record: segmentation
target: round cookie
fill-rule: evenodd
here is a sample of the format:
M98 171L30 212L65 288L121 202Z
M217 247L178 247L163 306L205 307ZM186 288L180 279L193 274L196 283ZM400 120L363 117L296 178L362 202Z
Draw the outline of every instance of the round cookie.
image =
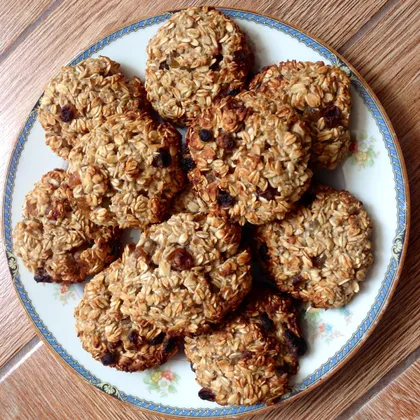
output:
M128 81L120 71L120 65L106 57L101 56L97 58L90 58L82 61L76 65L63 67L58 75L49 83L41 100L38 112L39 121L46 131L46 142L56 154L66 159L75 143L82 136L100 125L111 115L129 111L146 110L150 108L146 98L146 92L140 79L134 77Z
M119 230L115 228L100 227L92 222L75 206L71 191L67 184L67 176L64 170L56 169L45 174L42 178L26 196L23 208L23 220L18 223L14 230L14 250L17 256L21 257L24 264L34 274L36 282L79 282L84 281L86 276L98 273L108 264L115 259L119 251Z
M370 238L372 231L372 223L361 202L346 191L338 191L326 186L317 186L312 193L313 202L299 207L282 221L268 224L257 229L257 238L260 258L280 290L289 293L294 297L311 303L312 307L327 308L341 307L349 302L359 290L359 282L363 281L374 260Z
M306 352L306 345L297 323L297 313L290 298L283 297L268 290L258 291L253 290L245 305L235 314L229 317L227 321L210 332L201 336L185 339L185 352L196 375L197 382L203 387L198 394L200 398L216 402L221 405L251 405L264 402L268 405L274 404L288 389L289 378L297 372L299 366L297 358Z
M139 324L132 322L128 314L124 312L123 302L120 295L124 267L119 259L102 272L96 275L85 287L83 298L75 309L76 330L84 349L90 353L94 358L106 366L114 367L120 370L129 372L140 371L161 365L178 351L179 338L168 338L165 333L145 322Z
M127 247L123 255L125 267L123 292L133 320L144 319L171 335L183 335L198 334L208 329L210 324L218 323L229 312L236 308L251 288L250 261L250 254L248 250L240 251L239 246L241 234L239 226L231 224L220 218L203 214L181 213L172 216L169 220L158 225L154 225L142 233L137 247Z
M253 56L247 44L245 35L230 18L210 7L193 7L173 14L151 39L147 47L146 87L148 98L158 113L164 118L184 126L206 107L210 106L215 100L228 95L235 95L244 87L247 75L253 62Z
M190 126L187 133L187 143L196 167L189 171L188 175L202 199L209 205L210 209L218 214L228 216L242 225L248 222L258 225L277 219L282 219L309 186L312 174L308 166L311 140L299 115L288 104L273 110L271 104L264 97L251 92L243 92L237 96L223 99L219 104L205 110Z
M348 152L350 144L349 122L351 107L350 80L346 73L338 67L326 65L322 62L298 62L293 60L266 67L260 73L255 76L250 85L250 89L265 95L276 103L288 103L301 113L311 132L312 142L312 153L311 160L315 166L331 170L336 168L344 159Z
M209 210L207 205L198 195L190 182L186 187L174 200L172 205L171 212L173 214L185 212L192 213L208 213Z
M185 177L180 165L181 135L168 123L158 124L146 113L130 112L126 114L117 114L109 118L104 124L90 132L73 149L69 156L70 185L79 206L89 212L90 219L99 225L139 228L161 221L169 208L172 198L182 189Z

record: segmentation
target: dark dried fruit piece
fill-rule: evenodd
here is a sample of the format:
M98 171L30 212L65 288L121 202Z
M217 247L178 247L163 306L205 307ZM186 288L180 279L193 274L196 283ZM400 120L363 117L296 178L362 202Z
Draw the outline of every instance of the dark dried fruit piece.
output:
M115 363L116 361L115 354L111 352L106 352L105 355L101 357L101 361L103 365L107 366Z
M178 345L178 339L176 338L171 338L167 340L164 345L163 351L165 354L169 354L173 352Z
M74 112L72 107L68 105L65 106L60 109L60 118L63 122L68 123L72 121L74 117Z
M169 150L166 148L160 148L159 150L158 148L158 153L153 156L152 166L157 168L161 168L170 166L172 159Z
M188 270L191 269L194 264L194 259L192 255L188 251L183 248L176 248L167 258L168 262L171 264L172 268L178 271Z
M263 329L267 332L271 331L274 329L274 325L273 321L269 318L268 314L264 312L260 315L260 319L262 324Z
M229 90L227 93L228 96L235 96L239 94L241 90L240 88L234 88L236 89Z
M305 282L305 278L300 274L299 274L294 277L293 277L291 281L293 286L298 286Z
M312 258L312 263L315 268L322 269L327 258L325 254L322 254L318 256Z
M50 283L54 280L52 278L47 272L44 268L40 269L39 269L35 275L34 278L37 283Z
M169 69L169 65L168 65L167 61L162 61L164 62L160 63L159 68L161 70L167 70Z
M190 366L191 370L195 373L196 371L194 367L192 362L191 361Z
M214 136L212 131L207 129L200 129L199 133L199 138L204 142L209 142L213 140Z
M214 402L216 397L212 390L208 388L203 388L198 392L198 396L203 400Z
M217 196L217 202L220 207L225 208L231 207L234 203L234 199L227 191L221 190L220 190Z
M324 120L327 128L334 128L340 125L340 118L341 114L340 109L336 106L332 106L325 109L323 115Z
M246 359L248 359L252 358L253 353L251 351L247 350L243 353L243 357Z
M166 336L166 334L165 332L161 332L148 343L153 346L157 345L162 344Z
M222 133L216 140L216 144L217 142L218 146L224 149L229 150L233 149L235 145L235 140L232 134L226 133Z
M221 61L223 60L223 55L219 54L215 57L215 62L209 66L210 70L214 71L219 70Z
M137 343L138 338L138 334L137 331L131 330L128 335L127 338L129 342L133 343Z
M181 161L180 166L181 164L181 169L186 173L187 173L196 167L194 160L190 157L184 157L186 158L182 158Z
M286 329L284 334L286 342L287 342L289 346L297 356L302 356L306 353L307 349L307 345L305 340L301 337L297 336L294 332L289 329Z
M250 56L245 51L241 50L238 50L233 52L233 60L237 65L238 67L243 68L249 66L250 62Z
M269 184L268 183L266 190L263 191L258 188L258 195L269 201L274 200L277 195L279 195L279 192Z
M267 245L264 243L260 245L259 250L259 257L260 257L262 261L266 261L270 258L269 253L269 251Z

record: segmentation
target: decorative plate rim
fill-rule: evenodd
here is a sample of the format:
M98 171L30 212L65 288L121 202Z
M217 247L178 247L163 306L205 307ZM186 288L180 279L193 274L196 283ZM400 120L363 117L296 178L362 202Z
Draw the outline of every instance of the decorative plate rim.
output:
M316 37L285 21L272 16L242 9L216 6L217 9L234 18L250 21L276 29L293 37L343 69L350 75L352 84L357 90L371 113L382 135L391 162L396 189L397 209L397 227L392 247L392 255L378 294L367 315L344 346L298 385L280 404L288 403L314 389L344 366L357 352L371 334L382 317L394 293L400 277L406 255L410 228L410 198L407 171L398 139L389 118L378 99L368 84L352 65L337 52ZM37 116L38 100L22 127L9 159L5 180L2 213L3 218L2 233L6 256L14 288L22 304L38 335L61 363L80 378L104 392L128 404L133 405L146 412L173 418L220 418L228 416L241 417L264 412L281 406L278 404L268 407L264 405L220 407L208 409L178 408L155 403L125 394L112 385L102 382L70 356L45 326L34 308L20 279L16 258L13 254L11 216L11 207L14 182L21 152ZM147 17L137 19L115 30L97 40L77 55L69 64L73 65L99 51L105 46L127 34L167 20L173 13L182 9L172 9Z

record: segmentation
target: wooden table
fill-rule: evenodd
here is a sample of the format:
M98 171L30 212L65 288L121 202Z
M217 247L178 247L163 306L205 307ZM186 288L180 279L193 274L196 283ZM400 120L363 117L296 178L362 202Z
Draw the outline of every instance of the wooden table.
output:
M420 5L418 0L348 0L261 1L243 0L241 2L223 1L220 5L247 8L283 19L301 27L328 43L348 59L365 78L378 96L391 119L401 143L409 175L412 198L412 222L411 239L404 271L396 293L382 321L362 349L339 373L312 392L290 404L258 417L262 419L329 419L333 418L374 419L420 419L420 339L420 260L416 254L420 246L417 230L420 226L420 209L417 205L420 199L420 121L419 116L420 72ZM63 64L95 39L128 22L161 10L207 3L202 1L154 1L88 0L80 1L50 0L7 0L0 3L0 179L2 188L9 156L21 125L39 96L44 86ZM36 419L157 418L109 398L77 379L59 364L37 337L14 292L3 252L0 258L0 414L3 419Z

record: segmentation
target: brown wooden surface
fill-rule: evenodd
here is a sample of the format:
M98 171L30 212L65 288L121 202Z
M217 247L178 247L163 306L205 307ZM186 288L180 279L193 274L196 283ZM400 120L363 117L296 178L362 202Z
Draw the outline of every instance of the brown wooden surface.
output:
M398 134L408 169L413 204L411 241L405 269L396 293L387 312L378 327L354 359L331 379L312 392L291 404L257 417L264 420L285 419L312 419L349 418L354 414L357 419L417 418L420 403L413 398L414 385L418 384L418 365L409 366L416 358L415 350L419 347L420 315L420 289L417 284L420 272L420 264L415 252L420 246L417 238L420 214L415 204L420 198L420 149L417 143L420 136L420 121L418 114L420 83L420 8L417 0L393 1L344 1L320 0L314 3L308 0L296 1L220 1L219 5L246 8L287 20L321 38L345 56L367 80L383 104ZM10 151L23 122L50 77L79 51L117 26L161 10L181 7L187 4L203 4L207 2L170 1L152 2L104 0L66 1L34 1L15 0L0 3L0 178L2 188ZM107 397L80 381L58 363L38 341L13 291L5 261L1 254L0 261L0 407L4 418L40 419L113 418L155 418ZM379 410L391 397L392 393L397 394L398 401L406 401L404 405L393 404L393 413Z
M407 370L375 396L370 402L362 407L352 418L352 420L363 420L377 418L388 418L401 419L420 418L420 393L412 391L419 390L420 378L420 361L418 360L413 364Z

